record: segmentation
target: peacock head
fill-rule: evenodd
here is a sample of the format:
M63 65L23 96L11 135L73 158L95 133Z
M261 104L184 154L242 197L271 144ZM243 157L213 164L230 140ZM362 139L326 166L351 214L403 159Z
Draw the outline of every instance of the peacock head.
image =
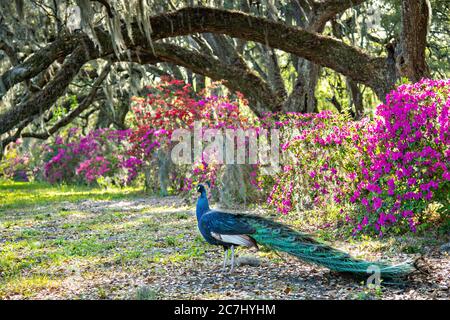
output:
M197 187L197 192L201 193L202 194L206 194L206 190L204 186L205 185L199 184Z

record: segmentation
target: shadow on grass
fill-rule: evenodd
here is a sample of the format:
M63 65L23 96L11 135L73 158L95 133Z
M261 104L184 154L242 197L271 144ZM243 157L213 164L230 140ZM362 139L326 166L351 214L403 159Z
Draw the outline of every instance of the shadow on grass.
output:
M8 200L6 207L22 208L16 212L0 211L0 271L3 275L0 279L0 300L18 296L25 298L32 298L47 291L58 291L57 295L97 298L115 297L132 298L139 294L130 289L129 274L133 273L133 278L141 277L152 267L176 264L181 265L189 261L204 259L204 244L196 233L194 217L185 208L168 206L171 202L163 203L148 201L139 210L130 205L112 209L100 205L101 210L91 211L91 207L82 205L69 212L56 202L61 201L111 199L127 199L144 194L133 189L123 190L103 190L63 186L53 186L31 183L26 186L22 183L16 188L12 184L7 188L3 185L0 196ZM109 280L113 274L122 276L120 283L111 284ZM92 281L99 283L100 292L92 291ZM77 294L66 291L72 286L77 286ZM29 205L37 205L44 207L44 212ZM142 298L156 298L151 294L144 294ZM80 275L84 275L82 281L78 280Z

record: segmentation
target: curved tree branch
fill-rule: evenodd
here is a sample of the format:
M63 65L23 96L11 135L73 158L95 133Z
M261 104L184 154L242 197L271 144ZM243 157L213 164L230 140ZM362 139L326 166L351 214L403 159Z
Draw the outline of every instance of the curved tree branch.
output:
M159 60L166 62L170 62L187 68L196 73L209 77L214 80L226 79L225 85L234 91L240 91L249 99L254 106L253 110L259 115L264 111L275 111L280 110L282 102L282 98L275 94L267 83L263 80L255 73L250 70L239 65L230 65L222 62L218 59L211 56L189 50L176 45L165 43L155 43L153 46L156 57L151 50L143 50L138 53L141 62L150 63Z
M315 15L313 20L308 27L309 30L317 32L323 28L327 22L338 14L343 12L348 9L356 6L368 0L321 0L313 3L312 7L312 11L309 15Z
M113 11L110 5L107 0L91 0L91 2L98 2L102 4L105 8L110 19L114 17L114 15Z
M153 29L152 39L156 39L206 32L219 33L246 40L259 42L278 49L295 54L322 66L328 67L345 75L358 82L363 83L373 88L378 92L386 92L384 75L385 67L384 58L373 57L363 52L362 50L330 37L316 34L301 28L289 26L263 18L252 16L244 13L203 7L196 8L184 8L170 13L162 14L150 18ZM136 34L135 39L140 37L144 40L142 35Z
M0 39L0 50L3 50L6 54L10 60L11 64L11 65L15 66L16 65L20 62L16 52L13 47L8 44L7 42Z
M87 36L76 36L66 35L59 38L44 48L36 52L23 62L10 69L1 75L0 80L0 100L8 90L14 86L14 85L33 77L49 67L55 60L66 57L68 55L79 45L81 38L87 39Z
M0 140L0 160L2 159L5 148L11 143L15 142L16 141L20 138L21 133L26 126L30 124L33 120L35 118L31 117L30 118L23 120L17 127L17 129L15 133L6 138L2 140Z
M22 137L31 137L39 139L46 139L56 132L61 128L67 125L77 117L90 106L93 102L97 94L97 92L101 84L107 76L111 68L111 64L108 63L94 83L88 95L82 98L80 104L66 116L54 124L50 129L45 132L40 133L26 132L19 135Z
M73 53L68 57L62 67L51 81L47 84L43 90L37 93L24 102L10 108L0 114L0 134L7 132L13 128L18 123L28 118L48 110L59 97L63 94L67 87L78 72L85 63L93 57L86 54L86 51L91 52L96 52L96 51L91 42L90 43L86 43L87 47L81 46L75 49Z
M304 58L322 66L328 67L372 88L381 95L387 91L384 73L386 68L384 58L372 57L357 48L330 37L316 34L301 28L288 26L281 23L239 12L203 7L188 7L173 12L160 14L149 18L152 26L152 37L153 41L165 38L206 32L224 34L245 40L263 43L273 48L277 48ZM36 75L47 67L56 59L69 54L84 37L77 35L72 36L64 36L32 56L22 64L1 75L6 90L16 83ZM122 32L128 48L136 47L135 43L147 43L146 37L140 30L139 26L135 23L132 28L134 42L127 36L127 32ZM96 29L104 54L113 52L111 41L108 35L102 29Z

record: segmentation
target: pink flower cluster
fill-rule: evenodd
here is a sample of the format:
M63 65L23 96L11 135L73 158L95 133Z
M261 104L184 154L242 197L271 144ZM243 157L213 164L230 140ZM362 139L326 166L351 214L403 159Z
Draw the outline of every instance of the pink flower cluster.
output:
M104 176L107 172L111 170L110 163L105 157L101 156L95 156L97 157L87 159L81 162L76 169L76 174L84 173L85 179L90 183L99 177Z
M284 213L294 207L307 208L312 206L323 207L331 203L354 205L354 212L345 214L347 223L354 224L353 233L376 233L381 236L390 226L397 226L402 230L409 229L414 232L419 224L424 222L422 213L430 201L449 192L450 168L450 135L449 128L450 80L433 80L425 79L415 84L402 85L388 95L385 103L377 107L375 120L348 121L340 115L326 111L315 115L287 115L279 121L286 127L295 127L300 129L300 134L282 145L283 154L293 161L279 175L268 201ZM294 191L290 194L286 193L285 186L294 181Z
M434 199L436 194L444 192L448 189L450 178L450 142L449 119L450 95L450 80L435 80L425 79L417 83L410 85L401 85L387 96L386 103L378 106L377 111L378 118L368 127L366 136L361 138L356 145L361 154L361 178L351 199L352 201L361 203L369 218L369 222L365 226L361 223L356 226L355 233L366 226L382 235L385 227L397 224L406 225L415 233L417 225L421 223L421 214L429 202Z
M129 140L131 135L131 130L96 129L85 136L79 135L77 129L71 128L65 137L57 136L54 143L45 145L44 162L44 177L50 182L85 182L89 184L96 181L97 178L109 176L114 177L120 176L121 183L126 184L131 182L136 176L142 161L131 155L130 150L131 145Z

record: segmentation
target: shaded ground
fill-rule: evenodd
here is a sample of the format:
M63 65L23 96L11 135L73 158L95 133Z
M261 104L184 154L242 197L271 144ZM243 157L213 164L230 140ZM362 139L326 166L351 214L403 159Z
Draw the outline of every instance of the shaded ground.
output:
M447 252L439 249L441 243L429 240L393 239L347 243L337 242L333 243L356 256L374 260L382 258L397 262L413 259L422 252L431 269L431 276L418 274L403 284L385 284L379 289L370 289L357 281L331 273L326 269L306 264L283 254L279 255L263 250L255 254L241 249L236 253L240 256L257 256L260 266L241 265L233 275L220 273L223 249L207 245L198 234L193 208L185 206L179 198L173 197L159 198L145 197L132 190L104 192L100 190L43 187L23 184L8 185L2 184L0 190L0 299L159 299L174 298L201 299L439 299L450 299L450 258Z

